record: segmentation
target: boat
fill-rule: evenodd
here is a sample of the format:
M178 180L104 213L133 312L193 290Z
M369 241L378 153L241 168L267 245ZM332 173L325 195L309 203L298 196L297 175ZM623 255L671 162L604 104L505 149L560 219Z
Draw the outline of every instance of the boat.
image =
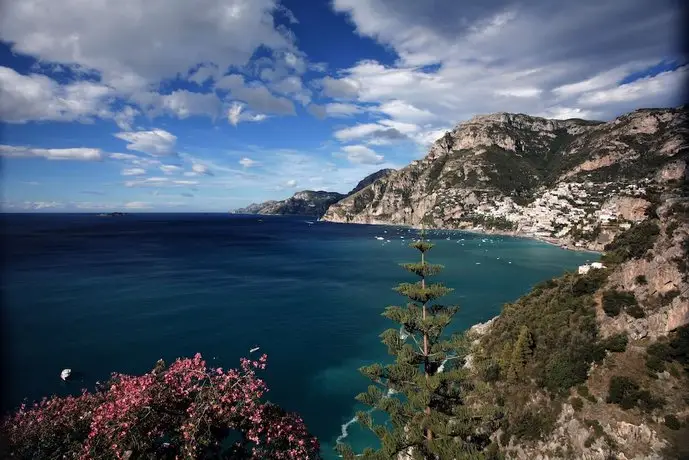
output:
M72 372L71 369L67 368L65 369L63 369L60 374L60 378L64 381L67 381L71 375Z

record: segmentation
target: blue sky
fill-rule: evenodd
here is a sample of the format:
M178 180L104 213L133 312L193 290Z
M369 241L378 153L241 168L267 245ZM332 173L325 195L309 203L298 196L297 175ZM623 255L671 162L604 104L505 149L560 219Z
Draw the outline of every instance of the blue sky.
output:
M192 211L226 211L257 201L286 198L300 189L319 189L347 192L364 176L384 167L400 168L423 155L429 144L454 125L475 115L503 111L557 118L609 119L637 108L677 106L687 67L682 53L679 3L671 0L585 0L574 2L486 0L482 2L451 0L197 0L193 2L160 0L121 0L117 2L84 2L80 0L25 0L5 2L0 20L0 154L2 158L2 209L9 212Z

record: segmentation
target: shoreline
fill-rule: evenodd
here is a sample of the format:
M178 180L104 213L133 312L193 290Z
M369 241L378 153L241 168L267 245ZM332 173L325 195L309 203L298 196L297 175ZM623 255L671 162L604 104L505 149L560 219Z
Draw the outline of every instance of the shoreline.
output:
M426 228L426 230L458 231L482 235L497 235L528 239L533 240L560 247L562 249L577 252L585 252L600 255L604 252L582 247L578 247L567 245L553 238L540 237L535 235L526 234L513 231L487 230L483 230L462 228L447 228L440 227L436 228ZM408 228L421 229L421 225L392 223L386 222L344 222L328 220L321 217L317 221L341 224L369 225L384 226L392 226Z

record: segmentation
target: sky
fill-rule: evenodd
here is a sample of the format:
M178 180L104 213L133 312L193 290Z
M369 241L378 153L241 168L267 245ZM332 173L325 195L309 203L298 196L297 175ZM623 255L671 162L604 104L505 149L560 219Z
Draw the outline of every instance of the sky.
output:
M303 189L348 192L361 178L382 168L400 168L423 156L430 143L459 123L479 114L510 111L551 118L610 119L641 107L672 107L684 102L681 89L689 68L681 42L681 0L579 0L571 3L546 0L195 0L0 0L0 143L2 212L224 212L258 201L286 198Z

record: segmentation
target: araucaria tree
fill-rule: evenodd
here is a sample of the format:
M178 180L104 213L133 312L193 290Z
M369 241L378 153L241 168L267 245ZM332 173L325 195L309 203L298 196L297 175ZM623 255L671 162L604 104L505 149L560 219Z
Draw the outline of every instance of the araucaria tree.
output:
M490 442L476 431L476 422L464 398L468 383L462 364L466 347L462 336L448 334L446 330L458 310L458 306L444 306L434 302L452 290L439 283L429 283L428 278L439 273L443 267L427 263L426 256L433 246L421 231L421 238L409 245L420 252L420 262L401 264L403 268L417 276L418 282L400 284L394 289L409 300L406 306L388 306L382 315L399 324L398 328L391 328L381 334L382 341L395 358L391 365L372 364L359 370L374 382L366 392L358 395L356 399L372 409L357 413L358 421L373 432L380 440L380 449L367 448L361 455L366 459L397 459L399 454L408 459L447 459L480 458L479 452ZM355 454L348 445L340 444L338 449L344 458L354 458ZM384 412L385 422L376 423L376 411Z

